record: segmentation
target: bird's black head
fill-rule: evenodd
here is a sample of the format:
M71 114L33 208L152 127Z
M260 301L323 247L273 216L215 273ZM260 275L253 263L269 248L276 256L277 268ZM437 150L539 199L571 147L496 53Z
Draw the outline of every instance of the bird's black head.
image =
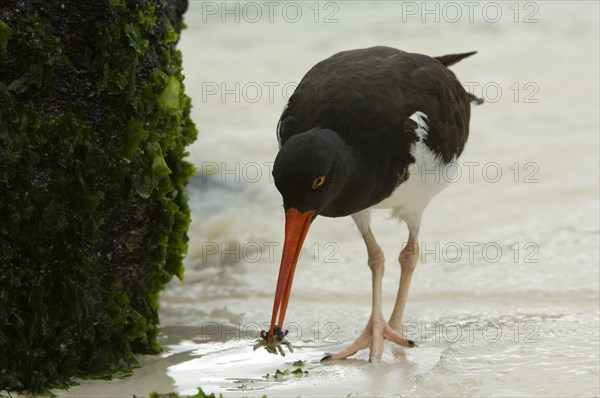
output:
M311 210L315 210L315 216L327 210L342 189L352 166L350 150L343 140L332 130L316 128L293 136L286 141L276 157L273 169L273 174L276 186L283 198L283 203L286 211L291 208L295 209L302 213Z

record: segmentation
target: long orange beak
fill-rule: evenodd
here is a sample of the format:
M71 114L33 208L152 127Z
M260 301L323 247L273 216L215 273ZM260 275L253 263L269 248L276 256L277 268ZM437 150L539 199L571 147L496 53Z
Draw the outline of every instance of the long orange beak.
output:
M279 312L279 318L277 324L282 329L285 315L289 299L292 283L296 266L301 250L305 238L316 210L310 210L302 213L292 207L286 211L285 238L283 252L278 279L273 308L269 334L269 341L273 335L277 315Z

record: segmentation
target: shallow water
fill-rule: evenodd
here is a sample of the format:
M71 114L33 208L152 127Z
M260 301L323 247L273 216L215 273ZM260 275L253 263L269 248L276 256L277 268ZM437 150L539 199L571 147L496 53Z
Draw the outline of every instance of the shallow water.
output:
M491 7L481 2L470 23L467 4L456 2L463 16L453 24L456 15L439 3L427 3L433 14L424 14L422 2L356 2L318 3L319 19L315 24L313 3L298 3L304 15L295 24L275 13L270 23L266 14L255 23L248 22L256 15L239 5L240 23L235 22L235 3L229 3L233 13L223 16L221 2L192 2L187 17L188 28L181 39L187 88L194 100L193 116L202 134L190 153L201 174L189 186L193 216L185 280L170 283L161 298L163 356L140 358L143 366L126 380L88 381L58 396L75 397L144 395L151 391L194 393L197 387L229 396L480 396L599 396L599 303L599 38L598 2L519 2L519 15L511 2L496 3L502 12L497 23ZM284 86L298 81L311 65L338 51L379 44L435 55L477 49L480 53L452 68L461 80L489 102L472 111L471 136L461 163L461 176L434 200L425 213L421 234L421 259L414 276L405 317L404 333L420 345L406 350L387 344L381 363L367 363L368 351L359 352L353 359L320 364L322 354L342 349L362 331L370 312L370 276L363 244L350 218L316 220L308 236L296 276L287 317L294 352L283 357L252 350L256 333L269 320L281 252L283 221L280 197L270 180L269 167L277 151L274 130L286 97ZM373 230L388 259L383 284L384 314L391 313L400 272L396 259L406 237L406 228L383 211L375 213ZM263 376L295 367L296 360L304 360L307 374L275 380ZM326 15L339 22L324 23Z

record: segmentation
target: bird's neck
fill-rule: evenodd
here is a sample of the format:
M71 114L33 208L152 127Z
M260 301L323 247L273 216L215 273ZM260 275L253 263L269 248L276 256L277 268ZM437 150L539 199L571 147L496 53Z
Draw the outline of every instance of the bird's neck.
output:
M322 210L320 214L331 217L338 217L350 215L375 204L386 198L396 186L393 179L385 178L386 168L375 159L365 159L365 155L360 148L356 148L345 141L334 131L329 130L317 136L321 150L333 159L337 187L330 201Z

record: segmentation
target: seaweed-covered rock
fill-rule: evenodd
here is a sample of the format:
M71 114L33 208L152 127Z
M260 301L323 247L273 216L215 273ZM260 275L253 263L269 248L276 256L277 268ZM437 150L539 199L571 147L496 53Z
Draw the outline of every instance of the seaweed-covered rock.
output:
M183 277L182 259L186 251L189 210L183 190L194 168L184 160L186 146L196 138L196 130L190 118L190 100L184 93L181 57L176 48L187 0L54 0L1 0L0 5L0 389L37 391L71 384L73 376L100 377L129 370L136 365L134 353L158 353L158 293L173 276Z

